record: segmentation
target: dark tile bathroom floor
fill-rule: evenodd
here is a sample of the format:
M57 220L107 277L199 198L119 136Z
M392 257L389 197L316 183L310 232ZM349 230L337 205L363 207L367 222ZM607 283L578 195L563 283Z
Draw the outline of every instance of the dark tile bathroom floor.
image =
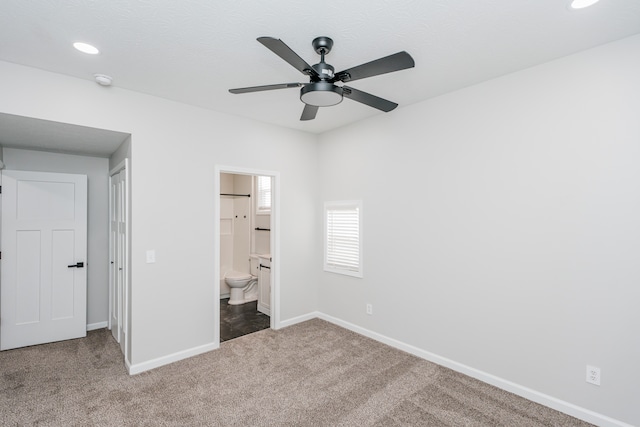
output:
M245 335L265 329L270 328L270 317L262 313L257 310L257 301L252 302L239 305L228 305L228 298L220 300L220 341L223 342Z

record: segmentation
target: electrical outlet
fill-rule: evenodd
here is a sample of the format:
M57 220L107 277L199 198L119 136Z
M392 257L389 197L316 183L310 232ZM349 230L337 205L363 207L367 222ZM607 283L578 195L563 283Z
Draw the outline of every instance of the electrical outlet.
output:
M372 304L366 304L366 314L371 315L373 314L373 311Z
M595 385L600 386L600 382L601 376L600 368L593 366L587 365L586 368L586 380L587 382Z

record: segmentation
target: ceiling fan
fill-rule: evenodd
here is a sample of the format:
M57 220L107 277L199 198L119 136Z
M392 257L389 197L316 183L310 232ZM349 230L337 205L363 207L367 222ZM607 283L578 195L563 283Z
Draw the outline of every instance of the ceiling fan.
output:
M407 52L403 51L336 73L333 66L325 62L325 57L331 50L334 42L330 37L316 37L312 42L314 49L320 56L320 62L312 66L307 63L282 41L271 37L261 37L256 39L303 74L310 77L310 83L288 83L230 89L231 93L238 94L271 90L300 87L300 99L305 105L300 120L311 120L315 118L319 107L331 106L340 103L345 97L388 113L399 105L398 104L345 85L339 86L337 82L343 83L414 67L414 60Z

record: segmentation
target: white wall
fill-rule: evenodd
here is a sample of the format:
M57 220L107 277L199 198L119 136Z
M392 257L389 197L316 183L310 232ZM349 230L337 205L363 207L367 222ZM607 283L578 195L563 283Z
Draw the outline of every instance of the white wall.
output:
M109 159L109 170L113 169L121 164L125 159L129 159L131 161L131 137L129 136L111 156ZM131 162L129 165L131 169Z
M259 123L121 89L100 87L91 81L77 79L0 61L0 112L131 133L131 155L136 161L131 171L132 213L131 318L129 336L131 340L131 363L138 366L212 344L215 335L214 326L214 282L220 278L214 273L214 209L218 208L219 198L214 192L214 164L279 172L281 179L281 317L282 321L314 311L317 307L317 278L319 253L316 246L318 217L316 207L317 193L312 190L318 186L315 136ZM146 264L144 253L149 249L156 249L156 264ZM227 92L210 96L233 96Z
M640 425L640 309L640 226L640 35L452 93L323 135L320 144L322 200L362 199L364 203L364 280L323 273L319 310L345 321L562 400L635 425ZM602 385L598 387L585 383L585 366L590 363L602 369ZM365 303L373 304L374 316L365 316Z
M87 283L87 324L92 325L104 323L108 320L108 267L109 262L108 249L108 159L10 148L3 148L6 169L80 174L88 176L88 198Z

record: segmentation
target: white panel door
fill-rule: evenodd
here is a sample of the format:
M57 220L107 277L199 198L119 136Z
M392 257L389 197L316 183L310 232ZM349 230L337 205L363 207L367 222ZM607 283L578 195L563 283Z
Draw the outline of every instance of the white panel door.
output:
M127 171L126 167L110 176L110 327L113 336L120 345L122 352L126 353L127 303L127 261L128 257L127 198Z
M119 172L118 191L118 229L117 244L118 252L117 256L118 260L118 265L117 286L119 294L119 334L121 351L126 354L126 339L127 317L126 313L127 307L127 244L128 240L127 229L127 171L126 169Z
M120 174L115 174L110 177L110 201L109 205L110 213L110 326L112 334L116 341L120 344L120 332L121 306L122 290L118 282L119 275L118 272L119 267L118 246L119 224L119 193L120 189L119 184Z
M4 170L2 174L2 266L0 286L0 350L75 338L86 336L86 262L87 240L87 177L83 175Z

